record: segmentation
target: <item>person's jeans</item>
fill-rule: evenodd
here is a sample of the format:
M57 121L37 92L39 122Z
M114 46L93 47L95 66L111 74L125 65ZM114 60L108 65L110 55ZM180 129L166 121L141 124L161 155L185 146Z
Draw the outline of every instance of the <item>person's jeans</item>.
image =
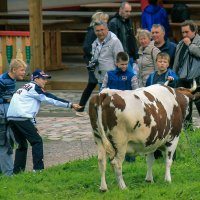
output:
M93 91L98 83L98 82L94 74L94 71L88 71L88 82L86 87L83 92L80 100L79 105L83 107L76 111L80 112L83 112L85 108L85 106Z
M33 169L36 170L40 170L44 169L43 156L43 144L42 139L33 123L29 120L21 121L16 121L10 120L9 122L10 126L13 131L16 141L18 144L15 155L14 168L14 173L18 173L25 170L26 164L28 146L27 139L30 144L31 144L32 148L33 165Z

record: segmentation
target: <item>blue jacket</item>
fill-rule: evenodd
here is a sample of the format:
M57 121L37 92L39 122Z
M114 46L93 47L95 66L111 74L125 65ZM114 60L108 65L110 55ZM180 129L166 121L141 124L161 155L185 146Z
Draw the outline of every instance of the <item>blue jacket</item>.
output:
M149 86L155 84L164 84L166 82L166 78L169 76L171 76L175 79L174 80L169 82L169 86L175 88L177 80L178 80L178 77L175 72L168 68L166 72L165 73L164 75L163 73L163 79L158 82L155 82L154 79L155 75L157 75L157 71L155 71L149 75L149 76L146 82L146 86Z
M16 80L13 80L8 74L8 72L5 73L1 75L0 76L0 104L2 103L6 103L8 99L9 101L13 95L15 91L15 88Z
M132 90L132 83L131 81L134 75L135 74L131 71L127 70L124 72L121 70L117 68L116 70L111 71L107 72L108 74L108 80L107 87L111 89L128 90Z
M142 28L151 31L152 25L155 24L161 24L165 29L166 37L168 37L170 29L168 18L168 16L166 10L160 6L156 5L151 5L150 3L144 10L142 14Z
M169 54L170 58L170 63L169 68L172 69L173 67L174 60L175 56L176 48L176 44L172 42L168 39L164 42L166 43L161 47L158 47L161 52L165 52Z

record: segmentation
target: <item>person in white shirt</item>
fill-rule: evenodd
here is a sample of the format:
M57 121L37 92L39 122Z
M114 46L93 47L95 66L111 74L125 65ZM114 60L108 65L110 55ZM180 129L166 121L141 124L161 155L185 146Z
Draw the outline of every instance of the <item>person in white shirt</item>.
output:
M21 88L16 91L11 100L9 108L7 114L7 118L9 121L10 126L14 134L16 141L18 144L15 155L14 167L13 171L15 174L25 170L28 146L27 140L31 144L32 148L33 166L33 171L39 171L44 169L43 156L43 144L42 139L38 132L37 128L35 126L35 122L36 124L35 118L40 108L41 102L45 102L57 106L68 108L73 108L76 110L80 108L79 104L74 104L70 101L59 98L50 93L44 91L45 84L47 83L47 79L52 78L47 74L40 70L35 70L32 75L32 81L26 84Z

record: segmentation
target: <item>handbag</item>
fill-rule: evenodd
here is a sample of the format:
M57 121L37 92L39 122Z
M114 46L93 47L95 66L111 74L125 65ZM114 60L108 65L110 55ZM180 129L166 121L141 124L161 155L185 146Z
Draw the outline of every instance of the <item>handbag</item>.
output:
M178 74L181 79L185 79L190 80L196 78L200 76L200 58L192 55L188 53L187 56L185 56L182 67L179 69Z

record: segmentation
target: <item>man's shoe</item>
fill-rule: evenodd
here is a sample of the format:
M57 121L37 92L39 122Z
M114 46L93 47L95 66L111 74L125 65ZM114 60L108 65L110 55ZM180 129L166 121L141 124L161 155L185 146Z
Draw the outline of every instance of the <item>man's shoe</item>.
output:
M87 112L76 112L76 116L83 117L87 115Z

